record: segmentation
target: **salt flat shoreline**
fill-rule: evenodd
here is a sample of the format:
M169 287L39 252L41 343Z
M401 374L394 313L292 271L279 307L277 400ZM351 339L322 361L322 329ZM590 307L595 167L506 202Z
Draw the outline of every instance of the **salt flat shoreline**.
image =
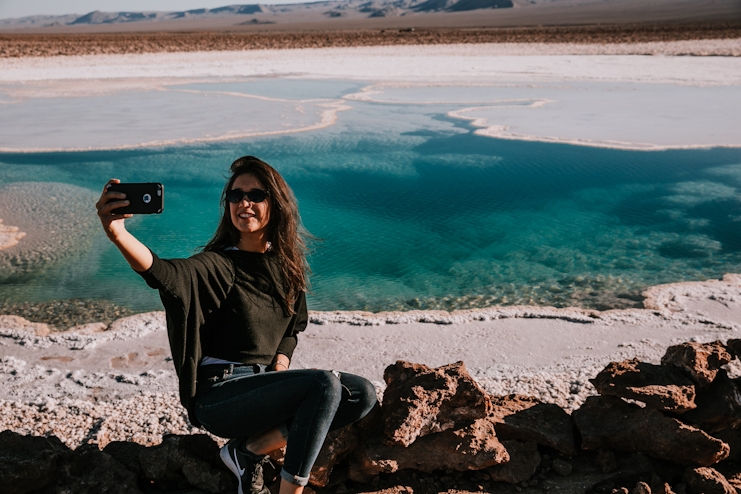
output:
M0 58L0 106L50 98L82 98L148 92L172 93L172 86L195 83L249 82L269 78L357 81L381 87L385 84L471 85L579 83L664 84L704 88L741 86L741 38L614 44L544 43L505 43L350 47L266 50L88 55L47 57ZM210 142L309 131L334 125L339 119L338 114L351 108L350 99L336 98L330 100L284 101L295 106L313 105L322 116L311 121L295 121L287 129L279 122L271 127L249 130L226 128L216 132L198 127L198 118L176 119L177 125L164 125L168 129L183 128L187 135L140 136L97 124L94 141L90 132L81 131L67 137L57 132L42 145L21 135L0 145L0 152L22 153L130 149ZM675 140L661 134L657 142L607 135L585 139L569 135L512 130L477 114L477 108L464 108L448 116L472 120L478 134L506 139L529 140L621 149L652 150L740 146L737 134L726 135L730 127L719 121L710 121L718 127L706 133L724 137L711 141L696 142L690 137ZM671 129L665 126L652 126L666 133ZM223 94L225 99L243 95Z
M496 395L515 393L530 395L573 411L595 392L589 380L609 362L633 358L657 363L667 346L683 341L705 342L738 338L741 331L741 275L728 274L721 280L660 285L644 291L646 308L604 311L545 307L500 307L448 313L440 311L395 312L375 314L359 312L312 312L293 359L292 368L327 368L364 375L383 392L382 369L399 359L436 366L462 360L474 378L489 392ZM72 448L89 441L102 447L112 440L127 440L156 445L166 433L188 434L198 431L188 423L176 393L177 385L166 336L164 312L151 312L118 319L111 324L95 323L78 326L61 333L50 333L48 326L13 316L0 316L0 428L33 435L55 434ZM730 375L741 375L741 369L731 364Z

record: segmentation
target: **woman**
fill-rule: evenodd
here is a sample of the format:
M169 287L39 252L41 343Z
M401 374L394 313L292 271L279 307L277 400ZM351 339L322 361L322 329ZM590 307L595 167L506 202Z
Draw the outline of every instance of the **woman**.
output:
M263 472L271 466L266 453L287 444L280 484L280 494L301 493L327 432L359 420L369 412L376 400L373 385L363 378L349 374L319 370L288 370L299 332L304 331L308 320L305 296L307 267L297 205L291 190L276 170L257 158L247 156L231 164L231 176L222 193L223 214L215 235L200 253L186 259L161 260L125 229L125 219L132 215L116 214L115 209L129 204L123 193L104 190L96 208L107 237L116 245L133 269L153 288L158 289L166 311L169 342L179 382L180 399L193 423L216 435L232 439L220 450L221 459L239 480L239 493L268 494Z

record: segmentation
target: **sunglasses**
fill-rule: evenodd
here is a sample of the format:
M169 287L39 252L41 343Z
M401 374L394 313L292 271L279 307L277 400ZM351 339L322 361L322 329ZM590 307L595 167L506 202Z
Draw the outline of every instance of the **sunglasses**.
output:
M245 192L239 189L231 189L226 192L226 199L227 201L235 204L241 202L245 196L250 203L259 203L264 201L269 195L268 191L257 189L253 189Z

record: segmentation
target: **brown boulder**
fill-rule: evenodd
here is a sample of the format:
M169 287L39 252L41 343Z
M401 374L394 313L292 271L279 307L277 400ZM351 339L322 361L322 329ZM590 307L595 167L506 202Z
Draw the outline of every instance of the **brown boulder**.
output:
M600 396L592 396L587 399L580 409L573 412L573 417L582 438L582 449L589 450L609 449L614 451L637 452L682 464L706 466L712 465L726 458L729 453L728 445L698 429L682 423L675 419L667 417L655 410L627 403L620 398Z
M324 487L328 485L331 473L335 465L350 454L356 447L358 443L358 433L354 424L334 431L329 432L319 453L310 473L310 484L319 487Z
M712 434L721 430L738 428L741 424L741 391L735 381L730 379L725 370L721 369L717 374L712 384L706 388L700 390L696 399L697 408L686 413L682 417L682 421L695 425Z
M640 401L652 408L663 411L684 412L695 408L695 387L692 381L687 378L682 371L674 367L662 366L641 362L637 358L620 362L611 362L595 378L590 380L600 394L632 399Z
M158 487L165 490L183 489L189 487L194 487L212 493L218 493L234 487L234 477L224 466L219 457L219 447L210 437L204 434L182 436L174 435L166 435L160 445L142 450L138 456L144 477Z
M418 438L430 434L456 428L486 416L491 407L488 395L468 373L462 361L433 369L424 365L400 361L385 368L384 377L387 387L384 393L383 408L384 431L387 443L408 446Z
M418 439L408 447L384 444L379 437L371 436L355 450L354 458L359 464L360 470L367 475L376 475L380 473L391 473L406 469L414 469L429 473L436 470L447 469L460 471L477 470L509 461L509 455L504 447L497 439L493 424L485 419L479 419L467 427L427 435Z
M717 373L720 368L731 361L731 356L720 341L704 344L693 342L687 342L669 347L660 361L662 365L679 367L697 384L701 387L707 386L714 380Z
M490 476L493 481L503 482L515 484L525 481L534 475L541 461L541 457L538 450L536 442L525 442L514 440L502 440L502 444L506 449L511 459L507 462L489 467L485 470Z
M716 470L712 468L704 467L699 468L688 468L683 477L683 482L687 485L689 494L736 494L736 489L727 481L725 477Z
M497 435L501 440L508 439L515 439L523 441L531 441L554 449L568 456L573 456L576 450L572 419L562 408L554 404L546 404L533 397L512 394L500 397L491 396L492 410L488 418L494 423Z

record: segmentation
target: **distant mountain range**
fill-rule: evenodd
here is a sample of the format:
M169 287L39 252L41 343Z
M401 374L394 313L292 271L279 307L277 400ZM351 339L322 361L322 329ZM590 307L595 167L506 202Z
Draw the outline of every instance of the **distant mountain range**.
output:
M380 17L401 16L413 13L466 11L478 9L509 8L514 6L512 0L330 0L322 2L274 5L253 4L249 5L233 5L210 9L201 9L167 12L156 11L136 12L107 12L95 11L82 15L71 14L55 16L39 15L8 19L0 19L0 28L11 28L60 26L117 24L128 23L174 21L181 19L207 19L265 14L269 15L294 14L322 11L327 17L342 17L349 14L359 15L363 17Z

